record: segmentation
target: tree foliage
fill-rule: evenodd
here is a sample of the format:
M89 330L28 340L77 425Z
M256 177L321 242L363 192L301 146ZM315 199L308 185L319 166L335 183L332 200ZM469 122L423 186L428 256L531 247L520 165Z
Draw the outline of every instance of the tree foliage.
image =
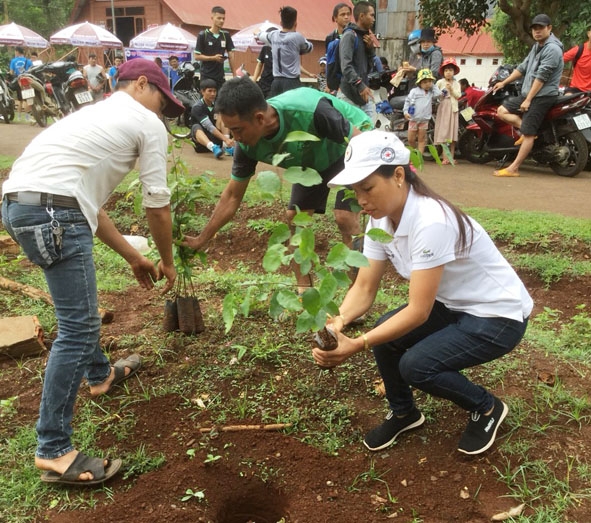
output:
M503 23L506 28L506 35L523 43L526 48L533 44L530 28L531 19L537 14L546 13L553 21L553 32L560 37L564 34L571 36L579 36L583 31L577 26L585 24L576 20L589 22L591 15L591 4L587 2L566 2L562 0L457 0L453 1L437 0L420 0L420 10L423 21L422 25L435 27L442 31L457 27L469 35L477 34L481 29L489 27L490 22L491 8L502 14ZM505 42L498 40L501 45Z
M37 32L46 38L69 24L70 17L75 0L7 0L4 4L7 11L3 14L8 18L8 22L14 22L29 28Z
M522 61L533 44L530 28L531 20L537 14L546 13L553 21L552 32L563 41L565 49L586 40L586 27L591 19L591 2L567 2L560 0L457 0L453 1L437 0L420 0L420 10L423 27L436 27L440 31L458 28L470 36L482 30L490 30L505 57L505 63L518 63Z

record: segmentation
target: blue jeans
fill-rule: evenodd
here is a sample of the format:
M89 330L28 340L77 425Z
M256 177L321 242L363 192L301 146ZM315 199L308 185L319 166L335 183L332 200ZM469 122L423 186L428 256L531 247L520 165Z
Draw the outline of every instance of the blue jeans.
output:
M58 326L58 334L52 346L46 368L38 421L36 426L38 438L37 457L45 459L55 459L73 450L71 439L72 429L71 424L76 396L83 376L91 386L104 382L110 374L110 365L99 344L101 322L98 307L95 268L92 255L93 241L92 231L80 210L61 207L54 207L54 224L45 206L24 205L4 199L2 206L2 222L12 238L19 243L29 260L42 268L54 303ZM57 245L52 230L57 225L63 228L61 247Z
M406 415L414 406L411 386L435 396L450 400L466 411L484 413L493 408L494 398L486 389L473 383L460 371L498 358L508 353L518 344L526 330L528 319L521 322L501 317L487 318L450 310L437 300L428 319L424 324L398 339L373 347L374 356L385 385L386 396L395 415ZM377 323L382 323L401 310L405 306L383 315Z

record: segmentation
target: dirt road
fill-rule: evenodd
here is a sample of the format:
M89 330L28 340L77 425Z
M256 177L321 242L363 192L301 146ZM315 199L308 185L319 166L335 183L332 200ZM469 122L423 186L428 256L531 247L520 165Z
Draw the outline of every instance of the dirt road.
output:
M430 186L454 202L462 206L475 206L511 210L515 209L545 211L576 217L591 219L591 172L584 171L574 178L563 178L552 173L550 169L527 165L521 169L521 177L504 179L492 177L492 172L495 167L493 163L481 166L460 160L456 166L440 167L433 163L428 163L421 175ZM0 124L0 155L17 157L31 140L42 130L38 127L22 123L8 125ZM181 152L184 159L194 168L196 173L208 170L214 171L219 176L228 177L231 166L231 158L226 157L222 160L217 160L210 154L196 154L190 146L183 144Z

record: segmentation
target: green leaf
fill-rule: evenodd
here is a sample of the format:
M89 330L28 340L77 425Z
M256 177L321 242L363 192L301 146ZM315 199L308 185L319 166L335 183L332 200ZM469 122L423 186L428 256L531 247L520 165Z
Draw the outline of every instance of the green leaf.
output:
M298 316L296 323L296 333L301 333L313 331L319 329L315 329L316 322L315 320L315 316L310 315L308 312L304 311L303 313Z
M321 280L319 287L319 296L321 297L321 301L322 305L324 305L331 301L334 297L336 293L338 287L338 283L336 279L332 274L333 273L329 273Z
M374 241L385 244L389 243L393 240L393 236L381 229L377 228L372 228L366 233L369 238Z
M300 299L297 294L292 291L284 290L280 290L277 294L277 300L278 304L288 311L297 312L302 310L302 304Z
M312 315L316 315L321 308L321 293L315 288L309 288L302 294L302 303L303 307L306 311Z
M284 308L278 303L277 298L279 291L275 291L272 296L269 305L269 314L272 318L277 319L279 316L284 310Z
M287 247L282 244L276 244L269 247L266 252L263 259L263 268L268 272L273 272L277 271L282 264Z
M423 169L424 163L424 159L422 155L417 149L412 148L408 147L411 151L410 158L411 163L416 169L421 170Z
M314 222L312 221L314 220L312 216L305 212L304 212L299 211L294 217L292 221L292 223L296 226L300 227L304 227L309 225Z
M291 233L288 225L284 223L280 223L274 228L272 233L268 241L268 245L270 246L283 243L291 237Z
M288 133L286 137L283 142L284 143L294 142L307 141L320 141L320 138L312 134L308 133L304 131L293 131Z
M335 278L338 283L339 288L347 288L351 285L351 281L347 273L347 271L336 270L332 272L333 277Z
M272 160L272 166L276 166L280 165L282 161L292 156L291 155L290 153L277 153L273 155Z
M275 195L278 194L281 188L281 180L275 172L271 171L262 171L257 175L256 182L257 185L263 192Z
M223 301L223 308L222 315L225 327L225 333L228 333L232 327L237 311L235 299L235 295L231 294L227 294Z
M430 153L437 163L441 165L441 161L439 155L438 150L436 146L432 144L427 144L427 147Z
M312 259L315 254L315 237L314 232L310 229L303 229L300 234L301 240L299 245L299 249L304 259Z
M333 316L338 316L340 313L339 308L336 303L333 302L335 301L331 301L324 306L325 311L329 314Z
M367 258L363 254L358 251L350 250L347 256L346 261L347 265L351 267L365 267L369 266L369 262Z
M291 166L284 171L284 179L291 183L296 183L308 187L318 185L322 183L322 179L318 172L314 169L309 167L305 168L298 166Z
M346 268L346 265L345 265L348 254L350 250L344 243L340 242L332 247L329 252L326 259L326 265L337 268Z

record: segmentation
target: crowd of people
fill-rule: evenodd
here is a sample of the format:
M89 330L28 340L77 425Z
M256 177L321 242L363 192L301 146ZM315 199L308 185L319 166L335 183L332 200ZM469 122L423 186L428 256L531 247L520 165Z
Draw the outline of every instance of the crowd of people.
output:
M404 431L419 428L426 420L413 400L413 388L450 401L467 413L468 424L456 447L464 454L480 454L491 447L510 406L461 372L503 356L521 341L534 303L520 279L478 223L425 184L410 163L410 152L394 134L372 129L375 110L368 81L380 45L373 33L374 5L362 0L352 8L343 2L336 5L332 15L336 28L326 39L326 48L339 39L340 80L336 92L328 84L319 90L300 87L301 55L311 52L312 43L297 31L297 10L288 6L281 8L281 29L260 36L265 43L254 75L225 80L224 61L232 65L233 38L224 30L225 10L220 6L211 9L212 26L199 33L194 57L200 61L201 100L192 107L192 136L196 151L232 156L231 177L203 230L184 238L184 246L200 251L237 212L259 161L269 163L277 152L287 153L279 167L299 166L317 171L323 181L317 185L293 184L285 219L290 225L297 211L325 214L330 188L338 189L333 213L344 243L353 248L362 236L358 212L343 189L353 189L357 203L369 217L368 229L381 229L392 238L386 244L365 237L363 251L370 265L361 267L338 312L329 322L338 339L338 348L329 352L314 348L311 356L322 367L335 367L363 350L372 350L385 387L389 410L386 420L366 434L363 444L373 452L389 447ZM15 163L2 188L2 221L7 231L18 242L30 260L43 269L55 307L59 330L46 366L37 430L36 466L43 471L42 481L72 485L96 485L116 475L122 461L90 457L75 448L72 441L74 403L83 378L94 396L107 393L141 369L141 358L135 354L111 364L101 350L96 281L92 250L94 235L127 260L138 283L148 290L164 279L163 293L173 288L176 276L172 252L170 193L166 179L167 134L161 117L178 118L186 109L172 93L179 62L171 55L167 67L144 58L115 62L106 74L92 54L84 71L97 102L109 88L113 95L58 122L39 134ZM458 100L465 94L473 104L477 96L466 79L456 80L461 70L453 58L445 59L432 28L418 32L415 51L396 71L410 82L404 109L411 145L421 150L425 147L425 122L430 119L434 98L440 99L435 134L437 142L454 145L458 131ZM521 99L501 107L500 114L522 131L524 152L533 142L539 121L556 95L562 67L563 51L546 14L533 18L531 29L535 42L529 57L496 89L521 76L525 77ZM155 264L128 244L102 208L113 190L137 161L146 217L160 260ZM344 335L345 327L369 311L389 262L409 284L408 303L383 315L375 325L356 338ZM585 89L591 77L591 27L582 51L565 51L563 60L577 60L572 89ZM319 137L303 146L284 139L298 129ZM298 292L303 293L315 282L295 270ZM30 66L19 51L10 66L16 74ZM328 56L319 60L321 80L329 79ZM506 171L515 175L522 153Z

